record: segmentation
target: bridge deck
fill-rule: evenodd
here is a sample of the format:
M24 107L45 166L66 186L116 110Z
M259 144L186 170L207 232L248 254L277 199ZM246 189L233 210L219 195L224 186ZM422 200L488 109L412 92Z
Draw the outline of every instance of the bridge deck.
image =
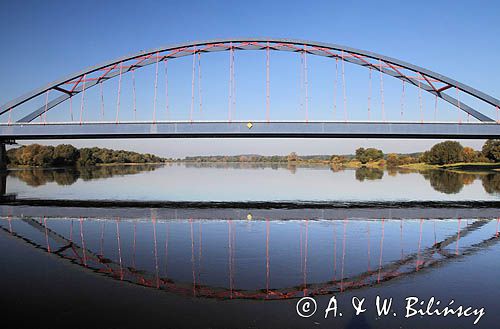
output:
M439 139L445 138L460 139L487 139L500 137L500 124L494 123L454 123L384 122L292 122L235 121L231 122L199 121L194 122L184 121L159 121L155 122L89 122L80 124L76 122L66 123L26 123L0 124L0 139L26 140L45 139L94 139L125 138L384 138Z

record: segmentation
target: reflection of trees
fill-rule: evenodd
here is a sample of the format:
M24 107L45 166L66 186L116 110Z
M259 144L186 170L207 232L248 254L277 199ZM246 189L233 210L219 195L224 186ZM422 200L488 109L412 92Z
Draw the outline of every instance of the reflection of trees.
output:
M476 176L472 174L459 173L445 170L430 170L421 173L428 181L429 179L431 185L436 191L448 194L454 194L459 193L462 189L464 185L470 184L475 180Z
M72 168L73 169L60 169L54 170L52 171L53 175L53 181L54 181L59 185L71 185L77 181L79 177L79 175L78 171Z
M500 193L500 174L488 174L481 177L483 187L486 192L492 194L496 193Z
M389 176L395 176L398 174L402 175L404 174L415 173L419 171L413 169L401 167L388 167L387 170Z
M47 184L48 183L55 182L59 185L71 185L77 180L79 176L77 171L72 169L63 170L61 169L56 170L36 169L26 169L22 170L18 170L10 171L9 175L17 178L21 180L27 184L27 185L35 187Z
M382 179L384 172L383 170L378 168L373 168L361 167L355 170L355 176L358 181L371 180L375 180Z
M388 175L392 177L393 177L397 176L398 172L397 168L392 167L388 167L387 170Z
M462 174L462 180L464 185L469 185L473 183L475 181L476 177L475 175L471 174Z
M78 169L80 174L80 178L85 181L89 180L107 178L119 175L121 176L126 175L132 175L147 171L152 171L159 167L158 165L134 165L116 166L111 166L82 167Z
M333 172L338 172L344 170L344 169L342 165L342 164L337 163L333 162L330 165L330 170Z
M27 184L27 185L35 187L44 185L48 183L54 182L59 185L70 185L74 183L80 178L86 180L107 178L118 175L131 175L146 171L152 171L159 167L159 165L127 165L125 166L107 166L85 167L75 168L53 169L26 169L9 171L9 175L18 178Z

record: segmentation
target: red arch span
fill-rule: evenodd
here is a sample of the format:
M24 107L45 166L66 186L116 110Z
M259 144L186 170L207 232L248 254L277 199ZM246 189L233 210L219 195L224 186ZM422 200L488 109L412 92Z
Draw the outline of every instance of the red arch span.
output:
M87 89L119 75L121 69L123 74L142 67L161 61L201 53L218 51L237 50L263 50L268 49L280 51L305 52L310 54L340 59L347 62L374 69L416 86L440 98L472 116L482 122L494 122L493 119L444 92L448 89L453 88L466 93L488 105L498 109L500 105L500 100L462 83L440 74L400 60L375 53L345 46L320 42L292 39L266 38L226 38L182 43L170 45L121 57L83 70L60 79L36 89L5 104L0 107L0 116L24 103L49 91L55 91L60 95L45 105L19 120L18 122L30 122L52 108L84 90L82 82L85 79ZM404 72L415 72L416 78Z

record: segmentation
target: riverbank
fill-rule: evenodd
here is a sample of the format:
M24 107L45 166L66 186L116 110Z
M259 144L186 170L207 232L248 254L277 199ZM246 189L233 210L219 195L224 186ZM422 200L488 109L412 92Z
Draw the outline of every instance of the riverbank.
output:
M221 166L227 166L238 165L243 166L248 165L292 167L298 167L309 168L316 167L321 168L328 167L341 170L346 169L373 168L371 169L403 169L415 171L437 170L444 170L453 171L459 173L483 173L487 172L496 173L500 173L500 163L488 163L484 162L470 163L465 162L452 164L440 165L434 165L423 163L416 163L394 166L387 166L386 160L381 160L370 162L363 164L359 161L353 160L346 162L314 161L307 161L297 160L299 161L253 162L243 162L205 161L201 162L191 161L175 161L153 162L142 163L138 162L126 163L99 163L94 165L84 166L64 166L60 167L50 166L52 167L19 165L14 166L9 165L7 170L31 170L35 169L40 170L75 169L81 168L86 169L108 167L116 167L153 166L179 164L191 165L208 166L214 165Z
M160 165L170 163L168 162L151 162L143 163L138 162L134 163L101 163L93 165L85 166L54 166L48 167L40 166L18 165L13 166L9 165L6 170L13 170L34 169L46 170L61 169L68 169L86 168L99 167L122 166L133 166L156 165Z
M444 169L446 170L459 171L470 173L479 172L491 171L500 172L500 163L473 162L471 163L461 162L463 163L458 163L442 165L434 165L423 163L417 163L398 166L398 167L416 170Z
M452 164L440 165L434 165L423 163L416 163L394 166L388 166L386 160L381 160L369 162L364 164L355 159L347 162L313 161L303 161L299 160L295 161L257 162L244 161L246 162L236 161L205 161L201 162L191 161L184 161L166 162L168 163L172 163L198 165L251 165L286 166L309 167L329 167L343 169L358 169L363 167L367 168L384 169L404 169L420 171L435 169L443 169L470 173L490 171L495 172L500 172L500 163L474 162L464 162Z

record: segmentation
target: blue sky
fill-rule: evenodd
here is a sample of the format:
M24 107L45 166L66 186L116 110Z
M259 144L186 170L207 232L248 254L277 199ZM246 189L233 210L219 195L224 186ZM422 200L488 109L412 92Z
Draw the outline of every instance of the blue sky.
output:
M294 38L336 43L373 51L410 62L449 76L498 98L500 94L500 67L497 62L500 49L498 16L500 5L497 1L237 1L0 1L0 42L2 46L0 57L0 104L27 91L88 66L130 53L172 43L194 40L230 37L259 36ZM359 145L380 146L387 152L423 150L434 141L330 140L238 140L213 141L209 140L137 140L133 141L96 141L74 142L78 145L98 145L120 148L126 147L175 157L193 154L282 153L297 151L303 154L328 153L350 153ZM263 108L264 83L258 79L265 73L261 54L236 54L237 108L241 113L250 108ZM298 59L285 55L271 55L272 109L293 108L298 102L295 79L299 72ZM220 75L226 77L227 55L213 54L214 58L203 58L204 88L207 108L227 108L227 81L213 73L220 66ZM331 80L325 72L332 68L331 63L324 63L319 59L311 59L310 69L312 113L320 118L320 112L329 107ZM180 114L189 105L190 81L190 61L179 61L178 68L172 68L172 106L177 106ZM366 109L366 80L353 70L346 68L349 104L352 112ZM153 88L149 86L142 90L145 108ZM390 77L384 77L388 94L398 86L391 87ZM378 84L374 79L374 103L377 103ZM417 100L409 100L408 109L417 106ZM465 143L479 148L480 141ZM400 97L393 91L394 102ZM426 98L429 107L432 100Z

